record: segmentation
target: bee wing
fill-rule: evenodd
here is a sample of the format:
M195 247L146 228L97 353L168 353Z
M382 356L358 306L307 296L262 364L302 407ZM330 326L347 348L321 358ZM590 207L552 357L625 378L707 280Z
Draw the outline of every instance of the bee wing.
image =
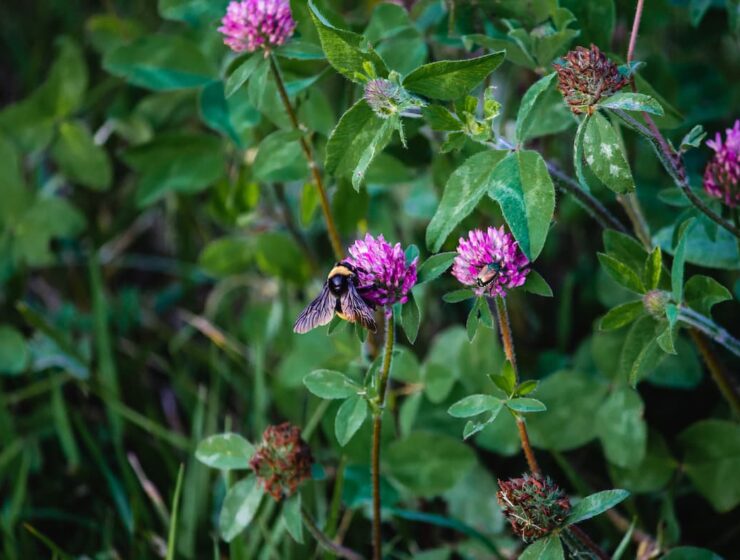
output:
M294 332L303 334L319 326L329 323L333 317L336 304L336 299L331 293L326 283L320 293L301 313L298 317L293 328Z
M357 291L356 287L351 282L349 288L345 294L340 297L340 304L342 312L350 322L357 322L364 327L372 332L376 332L376 325L373 310L362 298Z

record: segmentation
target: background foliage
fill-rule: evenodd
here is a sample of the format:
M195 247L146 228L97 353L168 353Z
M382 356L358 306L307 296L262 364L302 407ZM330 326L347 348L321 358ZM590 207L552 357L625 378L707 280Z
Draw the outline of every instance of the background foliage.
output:
M349 440L333 420L342 401L322 401L305 390L303 377L323 367L359 378L370 359L350 330L293 335L292 320L318 288L332 257L307 167L266 65L228 53L215 29L226 2L195 0L34 1L1 5L0 169L0 556L10 559L68 555L101 558L164 557L171 525L178 558L308 558L316 545L293 543L269 504L260 509L256 522L228 545L218 537L218 511L235 475L216 475L194 457L195 445L207 435L233 430L256 442L266 425L287 420L302 426L321 468L302 498L332 532L339 527L348 546L364 551L369 540L369 422ZM542 380L535 394L548 411L529 417L530 435L544 469L574 496L616 486L632 491L621 513L667 545L704 546L729 558L740 548L736 513L740 495L740 430L684 331L672 338L676 354L658 352L636 365L636 358L659 333L648 315L608 333L597 328L606 311L637 297L615 281L608 262L647 258L639 243L602 230L568 195L558 192L552 225L545 209L555 201L537 198L520 223L505 199L471 198L448 185L467 184L470 161L505 157L474 141L475 108L447 104L456 112L403 120L407 148L397 134L358 179L353 163L379 126L370 112L355 110L352 132L332 152L329 133L362 93L349 69L344 76L327 63L306 4L293 2L298 38L284 49L280 59L290 94L326 168L334 215L345 242L368 230L419 248L422 257L454 249L457 236L472 227L507 221L549 285L553 299L515 292L508 298L523 378ZM467 443L460 438L465 421L446 414L451 404L483 389L504 360L495 331L482 326L471 342L466 331L467 303L444 303L442 295L459 287L447 274L414 290L422 317L415 345L399 335L390 405L397 421L384 423L384 503L394 531L394 558L482 558L519 549L495 501L496 479L519 475L525 468L511 415L501 414ZM506 183L525 190L537 174L538 153L572 175L575 123L551 80L528 92L565 50L592 42L623 59L634 7L632 2L562 0L454 2L420 1L408 12L391 4L326 1L316 6L336 26L362 33L377 49L375 62L406 76L409 90L446 102L461 97L454 84L410 72L427 61L463 59L506 48L506 59L488 79L502 110L493 123L501 137L528 143L512 160ZM666 113L655 120L676 144L694 125L721 131L740 114L740 20L737 1L652 1L644 13L636 58L644 62L637 86L657 99ZM739 335L740 255L731 236L695 225L685 240L685 296L711 308L715 321ZM620 133L652 238L666 256L678 250L674 231L687 215L686 205L644 140L625 127ZM603 518L585 525L612 551L623 533ZM704 146L686 153L690 178L697 186L709 152ZM625 223L629 223L613 192L600 186L593 193ZM445 196L470 205L461 220L446 214ZM340 472L342 517L333 518L331 501ZM716 347L726 369L737 376L739 359ZM182 472L178 523L171 523L178 472ZM667 554L672 558L710 558L684 548Z

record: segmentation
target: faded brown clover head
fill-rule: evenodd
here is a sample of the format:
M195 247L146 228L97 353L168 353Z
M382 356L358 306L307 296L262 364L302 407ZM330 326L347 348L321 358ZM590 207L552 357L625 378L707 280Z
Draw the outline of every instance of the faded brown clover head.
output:
M617 65L613 62L592 43L590 48L578 47L564 55L563 60L553 64L558 77L558 87L574 114L586 113L591 114L594 110L594 106L602 99L613 95L627 84L629 79L620 73Z
M547 535L562 525L571 507L569 499L563 491L549 479L526 474L521 477L498 482L500 490L497 494L498 501L502 508L504 514L511 524L514 533L521 537L526 542L530 542Z
M255 473L267 492L277 501L294 494L300 484L309 478L313 461L312 453L307 443L301 439L301 429L286 422L276 426L268 426L264 431L262 441L250 461L250 467Z

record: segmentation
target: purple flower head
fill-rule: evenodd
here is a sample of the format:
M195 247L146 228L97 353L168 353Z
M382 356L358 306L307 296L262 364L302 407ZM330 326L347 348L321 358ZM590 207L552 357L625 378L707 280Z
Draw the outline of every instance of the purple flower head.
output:
M417 258L407 265L405 255L399 242L392 247L384 238L382 234L375 238L367 233L364 238L356 241L348 250L350 257L345 260L357 268L362 294L365 299L377 305L388 307L397 302L404 303L408 301L408 293L417 281Z
M710 196L721 199L728 207L737 207L740 203L740 119L735 121L734 128L727 129L724 143L720 133L717 133L714 140L709 140L705 143L716 152L707 165L704 174L704 188Z
M225 36L224 43L236 52L252 52L261 47L272 47L284 44L293 33L296 23L292 17L289 0L234 0L228 5L226 14L222 20L222 26L217 29Z
M511 234L505 232L503 225L499 228L488 227L486 231L476 230L470 231L467 238L460 238L453 264L452 273L462 284L475 287L475 293L480 296L486 294L493 296L506 296L506 290L523 285L529 270L529 261L522 252Z

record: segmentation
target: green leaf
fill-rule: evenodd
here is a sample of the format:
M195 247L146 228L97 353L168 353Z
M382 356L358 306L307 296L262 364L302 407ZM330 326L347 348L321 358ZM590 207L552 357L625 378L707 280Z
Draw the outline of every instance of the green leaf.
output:
M519 143L525 142L529 137L530 133L538 124L536 119L539 115L538 111L535 111L537 104L541 102L549 88L555 81L557 74L551 73L538 80L527 90L523 97L517 114L516 125L516 136Z
M303 378L303 382L310 392L319 397L325 399L341 399L357 395L363 389L343 374L332 370L320 369L311 372Z
M644 405L638 393L630 387L621 387L613 392L602 405L595 418L595 427L604 449L604 454L609 462L618 466L628 468L633 467L641 462L645 455L647 443L647 428L644 418Z
M179 35L152 34L141 38L110 51L103 57L103 66L106 71L125 79L131 84L153 90L174 90L192 88L207 84L217 77L216 68L195 43Z
M605 271L618 283L628 289L638 294L643 294L645 289L639 276L630 268L626 264L607 254L599 253L597 255L600 262Z
M420 284L431 281L439 277L451 267L457 254L456 252L446 252L433 255L423 262L418 269L418 278L417 285Z
M243 62L230 74L225 83L224 89L226 98L230 97L240 89L247 81L261 62L264 63L264 59L260 56L255 54L252 55Z
M590 120L591 116L586 116L579 124L574 138L573 155L573 164L578 182L585 191L589 192L592 187L588 179L584 165L584 136Z
M229 105L224 94L223 84L219 81L214 81L204 87L201 91L199 98L199 107L202 120L207 126L229 138L238 147L242 147L242 141L232 119L230 111Z
M540 401L536 399L519 397L517 398L510 399L505 403L507 407L514 411L523 413L536 412L542 412L547 410L547 407Z
M659 491L669 483L677 467L677 461L672 457L669 449L662 436L656 432L651 431L649 435L647 452L642 461L629 468L624 468L610 465L609 469L614 483L634 493L646 493Z
M490 395L482 394L474 394L463 398L449 407L448 412L451 416L458 418L465 418L472 417L487 411L494 411L498 412L502 405L502 401Z
M471 59L451 61L438 61L421 66L406 76L403 81L403 86L410 91L430 98L449 101L457 99L469 93L503 62L505 55L505 51L501 51Z
M626 378L633 387L641 380L652 372L665 355L660 349L656 339L659 333L656 328L660 327L652 317L645 315L635 321L628 332L619 359L619 374L622 378Z
M255 450L254 446L247 440L238 434L234 433L224 433L211 436L203 440L199 443L195 453L196 458L201 462L210 467L223 470L238 469L248 469L250 460Z
M656 246L651 253L646 259L642 274L642 281L647 290L653 290L658 288L662 271L662 253L660 247Z
M11 326L5 325L0 325L0 373L5 374L14 375L22 373L27 368L29 361L29 354L26 342L21 333Z
M285 182L305 180L309 175L309 170L299 140L302 134L298 131L282 131L278 130L265 137L260 144L254 163L253 170L255 179L266 182Z
M544 161L538 152L530 151L519 151L509 155L495 167L489 183L488 195L500 205L507 224L522 250L531 262L535 260L543 248L554 212L555 202L554 186Z
M462 122L446 108L439 105L430 104L423 107L422 109L422 113L429 123L433 130L440 131L459 131L463 130L464 126Z
M405 333L410 343L413 344L417 337L419 329L421 316L419 307L413 292L414 291L408 293L408 301L402 306L401 322Z
M628 111L636 111L649 113L654 115L663 116L664 112L662 107L658 101L648 95L638 93L626 92L619 92L597 103L599 107L611 109L618 109Z
M716 236L709 236L705 227L698 227L694 226L686 242L685 258L686 262L709 268L728 270L740 270L740 251L735 237L723 228L717 228ZM672 225L659 230L655 235L653 240L665 253L674 254L673 242L675 229Z
M460 289L444 294L442 298L446 303L456 303L467 300L472 298L477 297L474 291L470 289Z
M648 255L643 246L632 236L613 230L605 230L603 234L603 241L607 254L625 264L637 274L641 275L646 260Z
M737 475L740 470L740 429L736 422L711 419L701 421L692 425L678 437L684 451L683 469L697 489L712 505L718 512L729 512L740 503L740 479Z
M360 164L369 148L379 152L390 139L392 129L388 130L388 120L382 119L376 115L364 100L360 100L343 115L331 134L327 143L325 164L326 172L333 175L342 176L353 176L353 186L355 170ZM370 161L365 163L365 171Z
M359 191L360 187L365 180L368 169L373 161L391 140L393 131L397 128L398 122L397 118L388 118L383 121L380 127L373 136L367 138L368 142L364 147L361 153L354 170L352 172L352 184L355 190Z
M639 300L620 305L610 310L601 319L599 323L599 329L605 331L616 330L634 321L644 313L643 301Z
M221 277L246 272L250 264L254 261L255 247L254 238L245 236L230 236L211 241L202 251L199 258L199 264L210 274Z
M443 195L436 212L426 230L426 242L431 251L437 252L458 224L471 213L488 190L491 174L496 167L504 158L508 152L503 150L489 150L471 156L451 174L447 182Z
M560 539L557 535L552 535L538 540L533 543L526 548L519 557L519 560L565 560L563 548Z
M529 394L535 391L539 385L539 381L535 380L525 380L516 387L515 394L522 396Z
M669 550L662 558L662 560L722 560L722 557L708 549L688 546L682 546Z
M70 181L75 182L95 190L107 190L110 186L112 178L112 169L110 160L105 150L96 144L92 136L86 127L77 121L67 121L59 125L57 137L51 149L51 155L63 173Z
M385 471L405 487L411 494L421 497L432 497L440 494L453 487L476 463L475 454L471 448L456 439L437 432L415 431L400 439L393 441L383 455L386 466Z
M500 374L493 374L489 376L493 383L508 395L511 395L514 391L516 387L516 373L511 362L507 359L503 364L502 369Z
M250 476L233 485L225 496L219 519L219 531L221 536L225 541L230 542L250 524L256 513L264 494L263 487L258 482L255 476Z
M552 289L544 278L539 273L531 269L527 276L527 279L522 287L526 292L545 297L552 297L553 295Z
M547 404L547 414L533 415L527 418L527 426L534 446L550 450L565 451L581 447L596 437L594 418L604 399L608 387L592 375L573 371L560 371L546 377L540 382L537 393L538 399ZM574 407L574 395L578 395L578 404Z
M222 177L226 168L226 162L221 140L213 136L198 134L175 133L159 135L154 141L134 147L126 151L123 156L124 162L139 173L136 201L141 206L148 206L165 196L170 192L193 193L201 191Z
M338 410L335 420L335 433L337 440L341 446L345 446L361 427L367 415L368 408L366 399L362 396L356 395L348 398L344 401Z
M700 275L695 275L690 278L684 286L684 299L687 305L693 309L706 316L711 318L711 310L714 305L726 301L732 300L732 295L728 289L711 277Z
M678 240L671 269L671 280L673 300L678 303L683 302L683 287L684 269L686 254L687 239L694 223L694 219L688 219L679 226Z
M297 60L323 60L326 58L323 51L319 45L305 41L299 40L293 38L287 43L279 47L274 51L277 56Z
M597 112L588 118L583 138L583 154L587 164L597 178L610 189L619 194L627 193L635 190L635 186L631 171L618 134L614 127L604 116Z
M387 70L382 60L369 46L362 48L366 41L361 35L334 27L321 14L312 0L308 4L311 17L318 32L322 47L327 59L333 68L350 80L357 83L362 83L360 76L365 74L364 65L369 62L381 76L387 75Z
M57 39L58 54L51 67L47 78L44 83L28 97L19 102L4 108L0 112L0 130L17 143L24 152L43 150L51 140L54 134L54 127L57 121L70 115L81 107L88 84L88 73L82 50L75 42L64 36Z
M692 148L700 148L706 134L702 125L695 125L681 140L679 149L682 151L686 151ZM675 189L669 189L674 192L675 192Z
M301 512L301 496L298 491L292 496L288 497L284 502L282 509L282 518L288 532L295 541L300 544L304 543L303 534L303 520Z
M614 507L623 501L630 495L628 491L621 489L613 489L595 493L585 497L575 505L566 519L564 524L569 525L576 524L592 518Z

